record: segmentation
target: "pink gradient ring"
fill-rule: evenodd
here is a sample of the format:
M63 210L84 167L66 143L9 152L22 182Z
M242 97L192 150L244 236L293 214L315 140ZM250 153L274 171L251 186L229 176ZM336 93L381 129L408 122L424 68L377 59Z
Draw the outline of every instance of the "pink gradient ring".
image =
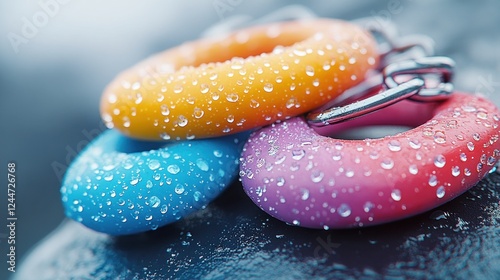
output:
M492 170L500 155L499 128L499 112L495 105L483 98L461 93L455 93L445 102L418 103L405 100L370 114L345 122L320 128L311 128L303 117L296 117L264 128L253 133L245 147L241 158L240 173L244 189L249 196L260 208L274 217L291 224L312 228L346 228L373 225L394 221L425 212L455 198L473 186ZM403 125L415 128L394 135L376 139L354 140L335 139L324 135L330 135L353 128L372 125Z

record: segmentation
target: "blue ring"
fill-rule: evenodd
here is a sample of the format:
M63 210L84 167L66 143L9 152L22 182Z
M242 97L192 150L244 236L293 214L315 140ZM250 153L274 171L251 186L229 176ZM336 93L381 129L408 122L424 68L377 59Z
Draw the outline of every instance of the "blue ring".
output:
M69 167L62 184L61 193L66 215L92 229L113 235L121 235L137 233L155 229L175 221L195 211L203 208L223 191L237 176L239 155L249 133L232 135L220 138L164 143L166 142L147 142L130 139L113 130L107 130L88 145Z

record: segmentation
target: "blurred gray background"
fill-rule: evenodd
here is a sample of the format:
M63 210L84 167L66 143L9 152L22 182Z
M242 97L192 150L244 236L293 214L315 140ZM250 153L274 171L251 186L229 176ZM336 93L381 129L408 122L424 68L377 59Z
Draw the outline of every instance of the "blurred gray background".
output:
M177 1L150 1L43 0L39 1L0 1L0 8L0 207L0 223L6 223L7 183L6 176L8 160L17 162L17 264L31 247L59 224L64 217L59 197L60 176L67 163L102 127L99 116L99 99L103 89L117 73L151 54L199 37L207 27L235 16L251 19L258 18L286 5L302 4L320 16L351 20L361 17L379 16L396 22L402 34L425 33L436 41L437 54L451 56L457 62L456 89L472 92L481 92L500 105L500 28L500 1L451 1L411 0L373 1L264 1L237 0ZM1 265L0 278L4 280L7 227L0 225Z

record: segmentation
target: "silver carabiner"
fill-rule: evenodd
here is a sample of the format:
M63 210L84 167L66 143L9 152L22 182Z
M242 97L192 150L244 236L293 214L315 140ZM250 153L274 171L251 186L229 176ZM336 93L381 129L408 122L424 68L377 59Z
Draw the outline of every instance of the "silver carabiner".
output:
M383 70L381 74L373 76L357 86L349 90L349 97L343 99L344 104L347 100L354 99L371 94L378 89L379 91L374 95L343 106L335 106L310 113L306 117L310 125L320 127L344 121L353 118L361 116L388 106L405 99L420 101L436 101L446 99L452 91L453 87L450 81L452 77L454 65L454 61L447 57L429 57L416 60L397 62L389 65ZM429 87L432 82L428 75L439 75L440 81L436 87ZM406 79L403 81L396 81L403 78ZM336 105L339 105L338 100Z
M385 85L389 88L396 88L400 84L397 80L397 78L402 76L407 80L406 76L416 76L418 77L427 76L426 81L430 82L432 80L428 78L431 75L437 76L439 81L437 85L432 87L423 87L416 95L409 97L411 100L418 101L437 101L445 99L453 92L453 85L451 82L453 75L453 71L455 64L453 60L447 57L426 57L394 63L384 68L383 73Z

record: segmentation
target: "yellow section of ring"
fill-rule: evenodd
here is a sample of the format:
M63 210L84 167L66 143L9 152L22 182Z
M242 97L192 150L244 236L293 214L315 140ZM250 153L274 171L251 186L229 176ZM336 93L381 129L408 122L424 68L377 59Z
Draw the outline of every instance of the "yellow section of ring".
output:
M101 100L101 114L106 125L134 138L154 140L174 140L213 137L235 133L270 124L276 121L302 114L320 106L335 98L345 90L356 85L364 79L366 73L378 65L378 57L375 41L368 32L357 26L344 21L325 19L314 19L270 24L241 30L219 38L204 39L187 43L160 53L121 73L106 89Z

